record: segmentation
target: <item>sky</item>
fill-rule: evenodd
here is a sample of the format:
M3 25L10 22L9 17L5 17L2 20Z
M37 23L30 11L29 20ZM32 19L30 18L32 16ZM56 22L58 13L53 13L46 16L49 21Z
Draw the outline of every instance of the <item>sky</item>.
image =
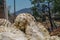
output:
M31 7L31 3L30 0L16 0L16 11L26 8L30 8ZM14 11L14 0L6 0L6 4L9 8L11 13L15 12Z

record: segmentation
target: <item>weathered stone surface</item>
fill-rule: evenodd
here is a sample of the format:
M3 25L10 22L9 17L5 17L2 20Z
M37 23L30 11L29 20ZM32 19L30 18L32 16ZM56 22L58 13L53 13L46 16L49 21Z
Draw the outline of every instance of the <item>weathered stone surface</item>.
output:
M31 15L27 13L25 14L24 12L23 14L19 14L16 18L14 24L12 26L11 24L8 20L4 19L0 19L1 23L0 21L0 40L60 40L60 37L56 36L50 36L49 33L44 26L40 23L35 21L35 18Z
M60 40L60 37L56 36L52 36L51 35L50 40Z
M22 30L26 35L28 39L29 40L55 40L53 39L58 40L60 40L58 36L57 38L55 37L51 37L49 34L49 33L44 26L40 23L36 22L34 17L31 15L27 13L26 14L24 13L22 14L20 14L16 17L15 22L13 25L15 25L16 28Z
M9 20L4 19L0 19L0 26L4 26L9 27L11 26L11 22L10 24Z
M10 27L0 26L0 40L27 40L27 39L24 33L21 31L17 29Z
M22 14L20 14L16 17L14 25L17 27L15 28L17 28L24 31L24 30L27 26L28 24L29 26L29 23L35 20L33 16L27 13L26 14L24 13Z
M0 40L27 40L26 37L23 37L25 36L20 33L21 34L15 34L7 32L3 32L5 33L1 33L0 36Z
M43 25L37 23L32 15L25 13L27 14L22 13L24 14L21 14L16 17L14 25L21 30L23 30L23 33L24 31L29 39L30 40L44 40L46 38L44 37L49 37L50 36L48 32L44 27Z

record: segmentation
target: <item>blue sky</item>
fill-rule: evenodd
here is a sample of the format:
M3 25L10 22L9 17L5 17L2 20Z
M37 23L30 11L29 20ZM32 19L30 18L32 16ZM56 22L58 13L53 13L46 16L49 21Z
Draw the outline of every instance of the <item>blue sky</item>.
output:
M16 11L26 8L27 8L31 7L31 3L30 0L16 0ZM14 0L6 0L7 7L8 6L10 6L10 12L14 12Z

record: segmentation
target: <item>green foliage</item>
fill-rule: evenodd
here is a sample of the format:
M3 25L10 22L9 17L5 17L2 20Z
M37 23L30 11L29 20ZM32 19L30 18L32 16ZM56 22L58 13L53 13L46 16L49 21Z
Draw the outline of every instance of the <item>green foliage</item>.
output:
M52 2L54 0L46 0L44 1Z
M32 7L33 13L34 16L38 16L39 15L37 11L37 9L34 5L34 7Z
M9 14L8 12L8 16L11 16L10 12Z
M45 1L49 2L47 4L50 4L48 6L51 4L49 3L54 3L52 4L53 6L53 7L50 11L54 13L59 12L60 12L60 0L30 0L32 5L33 5L32 8L34 17L35 16L39 16L39 14L37 10L37 4L40 3L44 3ZM46 5L42 4L44 5L42 5L43 9L42 11L44 11L44 9Z
M53 8L54 12L60 12L60 0L54 0L54 7Z
M45 8L48 6L44 4L42 6L42 12L45 13Z
M39 2L41 3L45 1L46 0L30 0L32 4L35 4Z
M37 7L38 3L41 3L45 1L46 0L30 0L32 5L34 5L32 7L33 15L38 21L37 17L40 17L40 15L39 15Z
M3 3L3 0L0 0L0 5L4 4Z

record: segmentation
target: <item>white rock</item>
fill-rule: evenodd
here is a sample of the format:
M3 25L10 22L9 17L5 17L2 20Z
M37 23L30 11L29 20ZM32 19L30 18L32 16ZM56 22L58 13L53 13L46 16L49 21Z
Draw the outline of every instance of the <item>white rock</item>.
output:
M46 38L44 37L49 37L50 36L48 32L44 27L43 25L38 25L36 21L35 23L35 19L32 15L25 13L27 14L24 13L22 14L21 14L16 17L14 25L19 29L24 31L22 32L26 32L25 33L30 40L44 40Z
M21 31L17 29L10 27L6 27L0 26L0 40L27 40L27 39L24 33Z
M35 20L33 16L27 13L26 14L24 13L20 14L16 17L14 24L16 27L17 28L23 30L27 27L25 26L30 23L30 22Z
M51 36L50 40L60 40L60 37L56 36Z
M16 34L15 34L7 32L4 32L0 34L0 39L3 40L27 40L24 36L24 35L20 33L22 35Z
M49 33L45 27L40 23L36 22L34 17L31 15L27 13L24 13L20 14L17 16L13 25L15 25L16 28L22 30L26 35L28 39L29 40L55 40L53 39L57 40L60 40L58 37L56 38L50 36Z
M0 19L0 26L4 26L9 27L11 26L11 22L10 24L9 20L4 19Z

